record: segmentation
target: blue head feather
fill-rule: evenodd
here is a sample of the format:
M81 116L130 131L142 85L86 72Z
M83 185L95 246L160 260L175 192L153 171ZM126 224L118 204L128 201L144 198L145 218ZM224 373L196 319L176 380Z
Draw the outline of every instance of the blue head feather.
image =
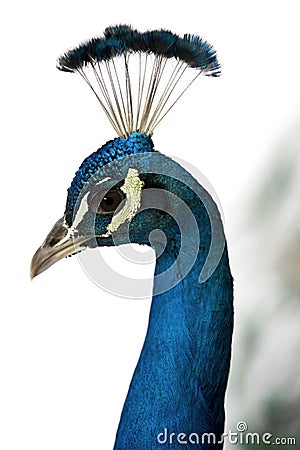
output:
M114 37L122 39L124 39L124 37L129 36L135 33L137 33L137 30L135 30L129 25L114 25L116 26L111 26L107 27L104 31L104 37L108 39Z
M147 48L149 53L152 53L156 55L160 55L168 58L176 56L176 44L179 38L178 36L171 32L166 30L154 30L143 33L142 36L144 40L146 48Z

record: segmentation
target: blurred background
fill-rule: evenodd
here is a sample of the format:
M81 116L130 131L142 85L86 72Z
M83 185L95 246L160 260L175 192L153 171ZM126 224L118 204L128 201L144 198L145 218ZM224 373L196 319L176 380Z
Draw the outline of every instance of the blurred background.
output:
M154 1L142 4L137 1L106 3L92 0L43 3L31 0L23 4L19 1L1 6L1 174L2 194L1 221L0 380L0 448L4 450L21 450L111 449L121 410L146 331L150 300L134 301L116 297L99 289L83 272L76 258L65 259L30 283L29 266L32 255L54 223L63 213L67 189L81 161L108 140L114 138L114 133L90 92L76 75L57 72L55 66L57 57L68 48L92 36L100 34L106 26L118 23L130 23L141 30L164 27L181 34L188 32L201 35L217 48L223 72L221 79L199 78L158 128L153 137L155 147L168 155L186 159L206 176L217 193L224 213L232 270L235 280L235 325L232 366L226 404L227 418L226 429L236 431L237 422L245 421L249 431L298 438L298 443L291 448L300 448L299 432L300 392L300 277L299 182L300 162L299 15L297 1L192 1L181 3ZM143 268L143 276L151 278L154 268L151 264ZM106 254L114 268L118 268L118 259ZM242 448L227 442L224 449Z
M299 420L300 414L300 378L299 359L300 337L300 249L299 202L300 184L299 180L300 164L300 122L295 121L284 133L265 160L253 181L255 186L247 191L240 202L248 205L237 226L236 235L240 237L239 248L235 248L233 259L239 267L236 281L235 300L236 321L235 325L233 362L227 401L228 421L227 428L236 431L236 425L241 419L247 423L249 431L263 433L268 432L277 437L295 436L297 440L296 448L300 448L299 440L300 434ZM236 448L236 445L229 446L226 448ZM265 448L261 443L258 448Z

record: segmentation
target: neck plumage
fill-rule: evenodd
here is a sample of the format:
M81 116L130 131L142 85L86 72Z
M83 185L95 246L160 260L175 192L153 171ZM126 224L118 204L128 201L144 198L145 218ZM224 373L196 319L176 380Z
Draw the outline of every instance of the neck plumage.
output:
M153 296L147 333L141 354L125 402L115 444L114 450L150 450L166 448L188 448L215 449L222 448L222 444L217 444L224 430L224 398L227 382L230 361L232 326L232 283L226 246L216 269L206 282L199 283L199 275L207 257L211 239L211 235L207 211L202 203L192 198L190 203L198 223L201 242L196 260L189 273L183 278L182 273L185 263L185 256L179 263L180 239L176 227L167 230L168 242L164 252L158 257L155 272ZM178 284L165 292L157 285L171 283L174 276L179 280ZM175 268L175 275L165 271L173 264ZM202 437L204 433L213 433L215 437ZM165 272L162 282L158 276Z

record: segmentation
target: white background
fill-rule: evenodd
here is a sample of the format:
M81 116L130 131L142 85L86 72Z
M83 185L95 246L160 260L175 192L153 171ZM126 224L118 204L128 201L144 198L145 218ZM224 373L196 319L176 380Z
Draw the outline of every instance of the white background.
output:
M153 137L156 148L167 154L184 158L202 171L214 186L224 210L233 271L239 293L239 271L243 261L237 257L242 236L236 234L236 224L242 220L253 185L262 177L273 148L295 122L300 111L299 66L300 27L297 1L188 1L177 3L169 1L129 1L99 2L55 1L47 3L30 1L8 3L1 11L1 176L2 192L1 239L0 392L0 449L5 450L111 449L122 406L145 333L150 301L134 301L117 298L104 292L90 281L81 269L76 258L65 259L31 282L28 276L31 257L57 219L63 215L66 192L76 170L83 159L115 135L88 89L76 75L59 72L55 68L57 56L82 40L102 33L106 26L118 23L129 23L141 30L164 27L180 34L189 32L201 35L216 47L224 74L220 79L200 78L157 129ZM153 266L144 267L145 276L152 276Z

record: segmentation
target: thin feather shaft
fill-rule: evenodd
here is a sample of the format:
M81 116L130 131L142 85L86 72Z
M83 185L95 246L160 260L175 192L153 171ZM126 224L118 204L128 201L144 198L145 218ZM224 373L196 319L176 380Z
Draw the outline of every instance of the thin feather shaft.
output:
M141 124L141 130L145 130L146 126L150 113L152 107L155 94L155 93L157 89L157 83L160 79L159 75L161 67L162 59L161 57L156 57L153 65L153 69L151 75L151 80L149 84L149 87L145 103L145 106L143 114L143 120Z
M172 78L168 84L167 88L161 98L159 104L158 108L154 112L147 128L148 131L151 127L151 126L156 120L162 112L165 106L169 100L180 80L184 74L184 73L187 68L187 66L180 65L177 69L175 73L173 74Z
M94 88L90 82L88 78L84 72L82 68L81 69L77 69L78 72L82 77L91 89L95 95L97 99L104 111L110 122L118 135L121 136L121 132L110 113L109 112L103 102Z
M108 60L105 65L110 83L112 92L117 110L119 115L119 117L124 129L124 133L126 136L126 127L124 123L121 110L117 93L114 82L110 65Z
M119 95L121 100L122 106L122 115L121 113L123 128L124 126L124 130L126 129L124 121L126 121L126 111L125 104L120 81L114 59L113 58L112 63L114 70L115 76L116 78L119 91Z
M139 129L142 131L148 114L149 106L149 102L151 94L152 87L154 82L155 73L157 64L157 57L155 57L150 77L147 91L146 96L144 102L143 112L142 115Z
M146 54L145 59L144 65L142 82L139 100L137 113L136 124L136 129L139 129L140 131L140 127L138 127L138 125L140 118L140 113L142 109L142 105L144 90L145 83L147 70L148 62L148 54Z
M166 115L174 106L186 91L196 79L200 76L201 72L200 70L197 74L190 82L176 99L166 111L159 119L159 120L155 122L154 126L151 128L153 129L157 127L157 126L162 120Z
M99 72L98 72L96 68L93 64L92 66L93 72L96 79L99 87L104 99L106 102L107 106L111 113L111 115L118 125L118 128L120 128L115 112L114 107L111 100L109 92L105 83L105 82L101 69L98 68Z
M168 93L172 87L172 85L184 63L182 62L178 62L174 68L169 80L168 80L159 100L155 109L153 113L150 121L147 128L150 128L157 115L158 115L162 105L167 97Z
M127 104L128 115L129 119L129 134L131 134L133 130L133 109L132 96L131 85L129 69L128 65L129 61L129 57L130 56L125 53L124 54L125 73L126 83Z

